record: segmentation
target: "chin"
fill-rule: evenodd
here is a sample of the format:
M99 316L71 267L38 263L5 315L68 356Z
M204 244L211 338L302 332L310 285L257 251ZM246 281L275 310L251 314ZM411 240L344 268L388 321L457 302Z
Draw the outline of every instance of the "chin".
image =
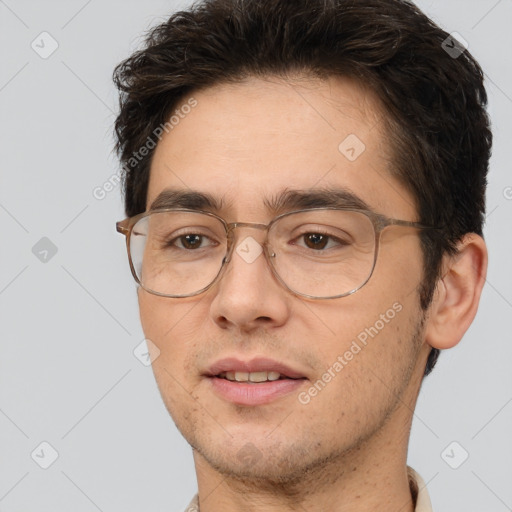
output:
M216 443L211 439L207 442L196 442L194 448L198 455L212 468L219 473L236 481L251 482L260 485L265 481L270 485L292 485L303 480L304 476L311 471L324 465L332 455L327 456L319 452L319 446L316 441L313 445L307 441L301 442L297 440L292 444L283 439L275 439L271 441L263 437L259 438L247 435L244 439L230 440L230 442ZM253 438L254 442L245 440Z

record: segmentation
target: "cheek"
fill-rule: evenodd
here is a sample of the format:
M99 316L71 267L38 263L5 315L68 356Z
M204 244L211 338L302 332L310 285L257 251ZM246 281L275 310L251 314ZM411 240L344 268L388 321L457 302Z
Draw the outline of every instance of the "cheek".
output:
M359 431L361 435L375 427L393 410L408 385L417 357L417 345L414 341L414 325L418 310L411 304L405 305L385 302L385 307L368 309L363 319L360 309L356 321L347 310L338 316L337 335L332 337L323 347L323 371L300 398L302 403L308 403L306 409L320 417L337 415L331 426L334 430L341 425L355 434Z
M190 399L194 386L194 382L191 378L190 364L186 363L195 349L194 344L191 340L194 330L189 328L192 304L175 301L149 294L140 288L138 295L141 322L145 338L153 343L156 357L152 358L152 369L162 398L169 412L173 418L185 412L188 416L190 408L194 408L194 401Z
M194 331L198 324L192 322L192 316L197 321L195 310L198 300L193 298L187 299L177 299L161 297L146 292L139 287L138 294L138 298L141 323L145 336L153 341L158 345L162 345L161 349L171 345L172 340L178 337L181 339Z
M360 303L354 295L354 299L341 299L347 301L334 307L328 312L319 310L317 316L323 315L324 321L333 333L316 344L317 352L321 357L324 368L329 369L337 362L342 365L335 365L338 369L337 373L350 373L352 368L360 377L363 372L379 372L384 366L390 374L390 369L400 363L399 359L411 357L409 342L413 336L413 321L418 313L413 295L393 301L387 293L382 296L374 293ZM366 307L361 308L362 302ZM354 381L359 380L354 376Z
M366 356L371 359L376 372L384 376L394 374L389 369L395 368L397 372L406 371L416 353L417 345L415 338L417 325L423 315L419 306L419 288L423 273L423 259L417 236L400 234L397 229L396 238L392 232L388 237L383 236L381 248L372 279L360 292L359 304L365 304L364 325L360 323L360 330L355 336L365 344Z
M406 302L418 291L418 287L422 280L424 258L420 243L419 233L415 229L399 228L389 228L382 233L377 261L370 283L378 288L378 292L383 292L388 300Z
M338 401L349 404L346 412L351 412L354 420L358 418L356 410L366 404L366 410L386 409L402 392L410 377L417 359L421 339L416 331L421 317L418 294L418 286L421 281L422 271L421 251L415 240L409 237L397 244L384 244L374 274L368 283L355 294L332 303L318 304L315 317L322 319L332 333L318 344L325 372L318 387L323 389L323 382L334 382L326 385L325 400L318 400L318 406L322 405L329 409Z
M149 294L140 288L138 288L138 297L140 318L145 337L157 345L161 351L164 345L162 342L165 336L165 332L169 329L168 324L169 317L167 309L159 298Z
M190 328L190 315L193 305L172 299L152 295L139 288L138 297L141 323L145 337L157 347L159 354L153 363L155 374L165 369L173 375L184 371L183 361L186 357L188 343L194 330Z

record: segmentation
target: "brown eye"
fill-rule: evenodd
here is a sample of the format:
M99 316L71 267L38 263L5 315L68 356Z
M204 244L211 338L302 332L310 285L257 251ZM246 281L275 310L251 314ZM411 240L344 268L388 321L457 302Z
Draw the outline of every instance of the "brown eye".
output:
M308 233L303 236L304 242L307 247L311 249L324 249L329 241L329 237L325 235L318 233Z
M181 246L186 249L196 249L201 247L203 239L203 235L192 234L188 234L178 238Z

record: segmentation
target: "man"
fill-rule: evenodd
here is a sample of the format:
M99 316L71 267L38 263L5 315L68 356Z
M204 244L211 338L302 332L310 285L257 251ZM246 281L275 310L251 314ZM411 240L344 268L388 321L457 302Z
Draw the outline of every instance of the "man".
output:
M491 141L481 69L468 52L409 2L398 0L243 0L208 0L176 14L149 34L145 47L117 67L114 78L121 92L121 110L116 122L117 147L124 169L126 220L117 224L127 241L132 272L137 282L141 321L152 355L155 377L169 414L193 449L199 491L188 509L203 512L261 510L420 512L432 510L422 478L406 462L411 420L422 380L434 366L440 350L456 346L475 316L486 273L487 255L482 230L486 177Z

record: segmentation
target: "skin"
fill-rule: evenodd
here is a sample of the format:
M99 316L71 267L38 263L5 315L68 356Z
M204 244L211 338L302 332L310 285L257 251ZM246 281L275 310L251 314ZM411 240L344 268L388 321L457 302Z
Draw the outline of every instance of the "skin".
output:
M389 227L383 232L377 265L369 282L354 295L332 300L312 300L292 294L277 282L262 256L250 264L235 254L220 281L202 295L183 299L157 297L139 288L138 294L143 332L161 351L152 366L164 403L182 434L193 448L202 512L252 510L280 511L293 510L411 512L413 508L406 472L407 443L414 409L430 347L449 348L459 341L475 315L488 261L482 238L470 234L460 242L457 258L446 258L433 303L426 317L419 307L418 287L422 278L422 254L416 229ZM217 213L227 221L267 223L273 218L262 201L288 188L304 189L343 186L360 196L376 211L393 218L418 221L414 197L389 173L392 166L377 98L349 79L303 79L251 78L237 85L218 85L193 93L198 105L159 142L152 161L147 206L167 187L205 191L225 201L226 207ZM246 360L257 356L270 357L287 364L307 377L299 391L307 390L350 346L353 340L398 301L403 309L305 406L293 393L268 404L250 407L235 405L218 396L203 373L214 361L231 355ZM352 163L337 148L349 134L357 134L367 149ZM264 234L251 228L235 229L237 244L250 235L261 244ZM249 462L237 456L241 449L250 450Z

